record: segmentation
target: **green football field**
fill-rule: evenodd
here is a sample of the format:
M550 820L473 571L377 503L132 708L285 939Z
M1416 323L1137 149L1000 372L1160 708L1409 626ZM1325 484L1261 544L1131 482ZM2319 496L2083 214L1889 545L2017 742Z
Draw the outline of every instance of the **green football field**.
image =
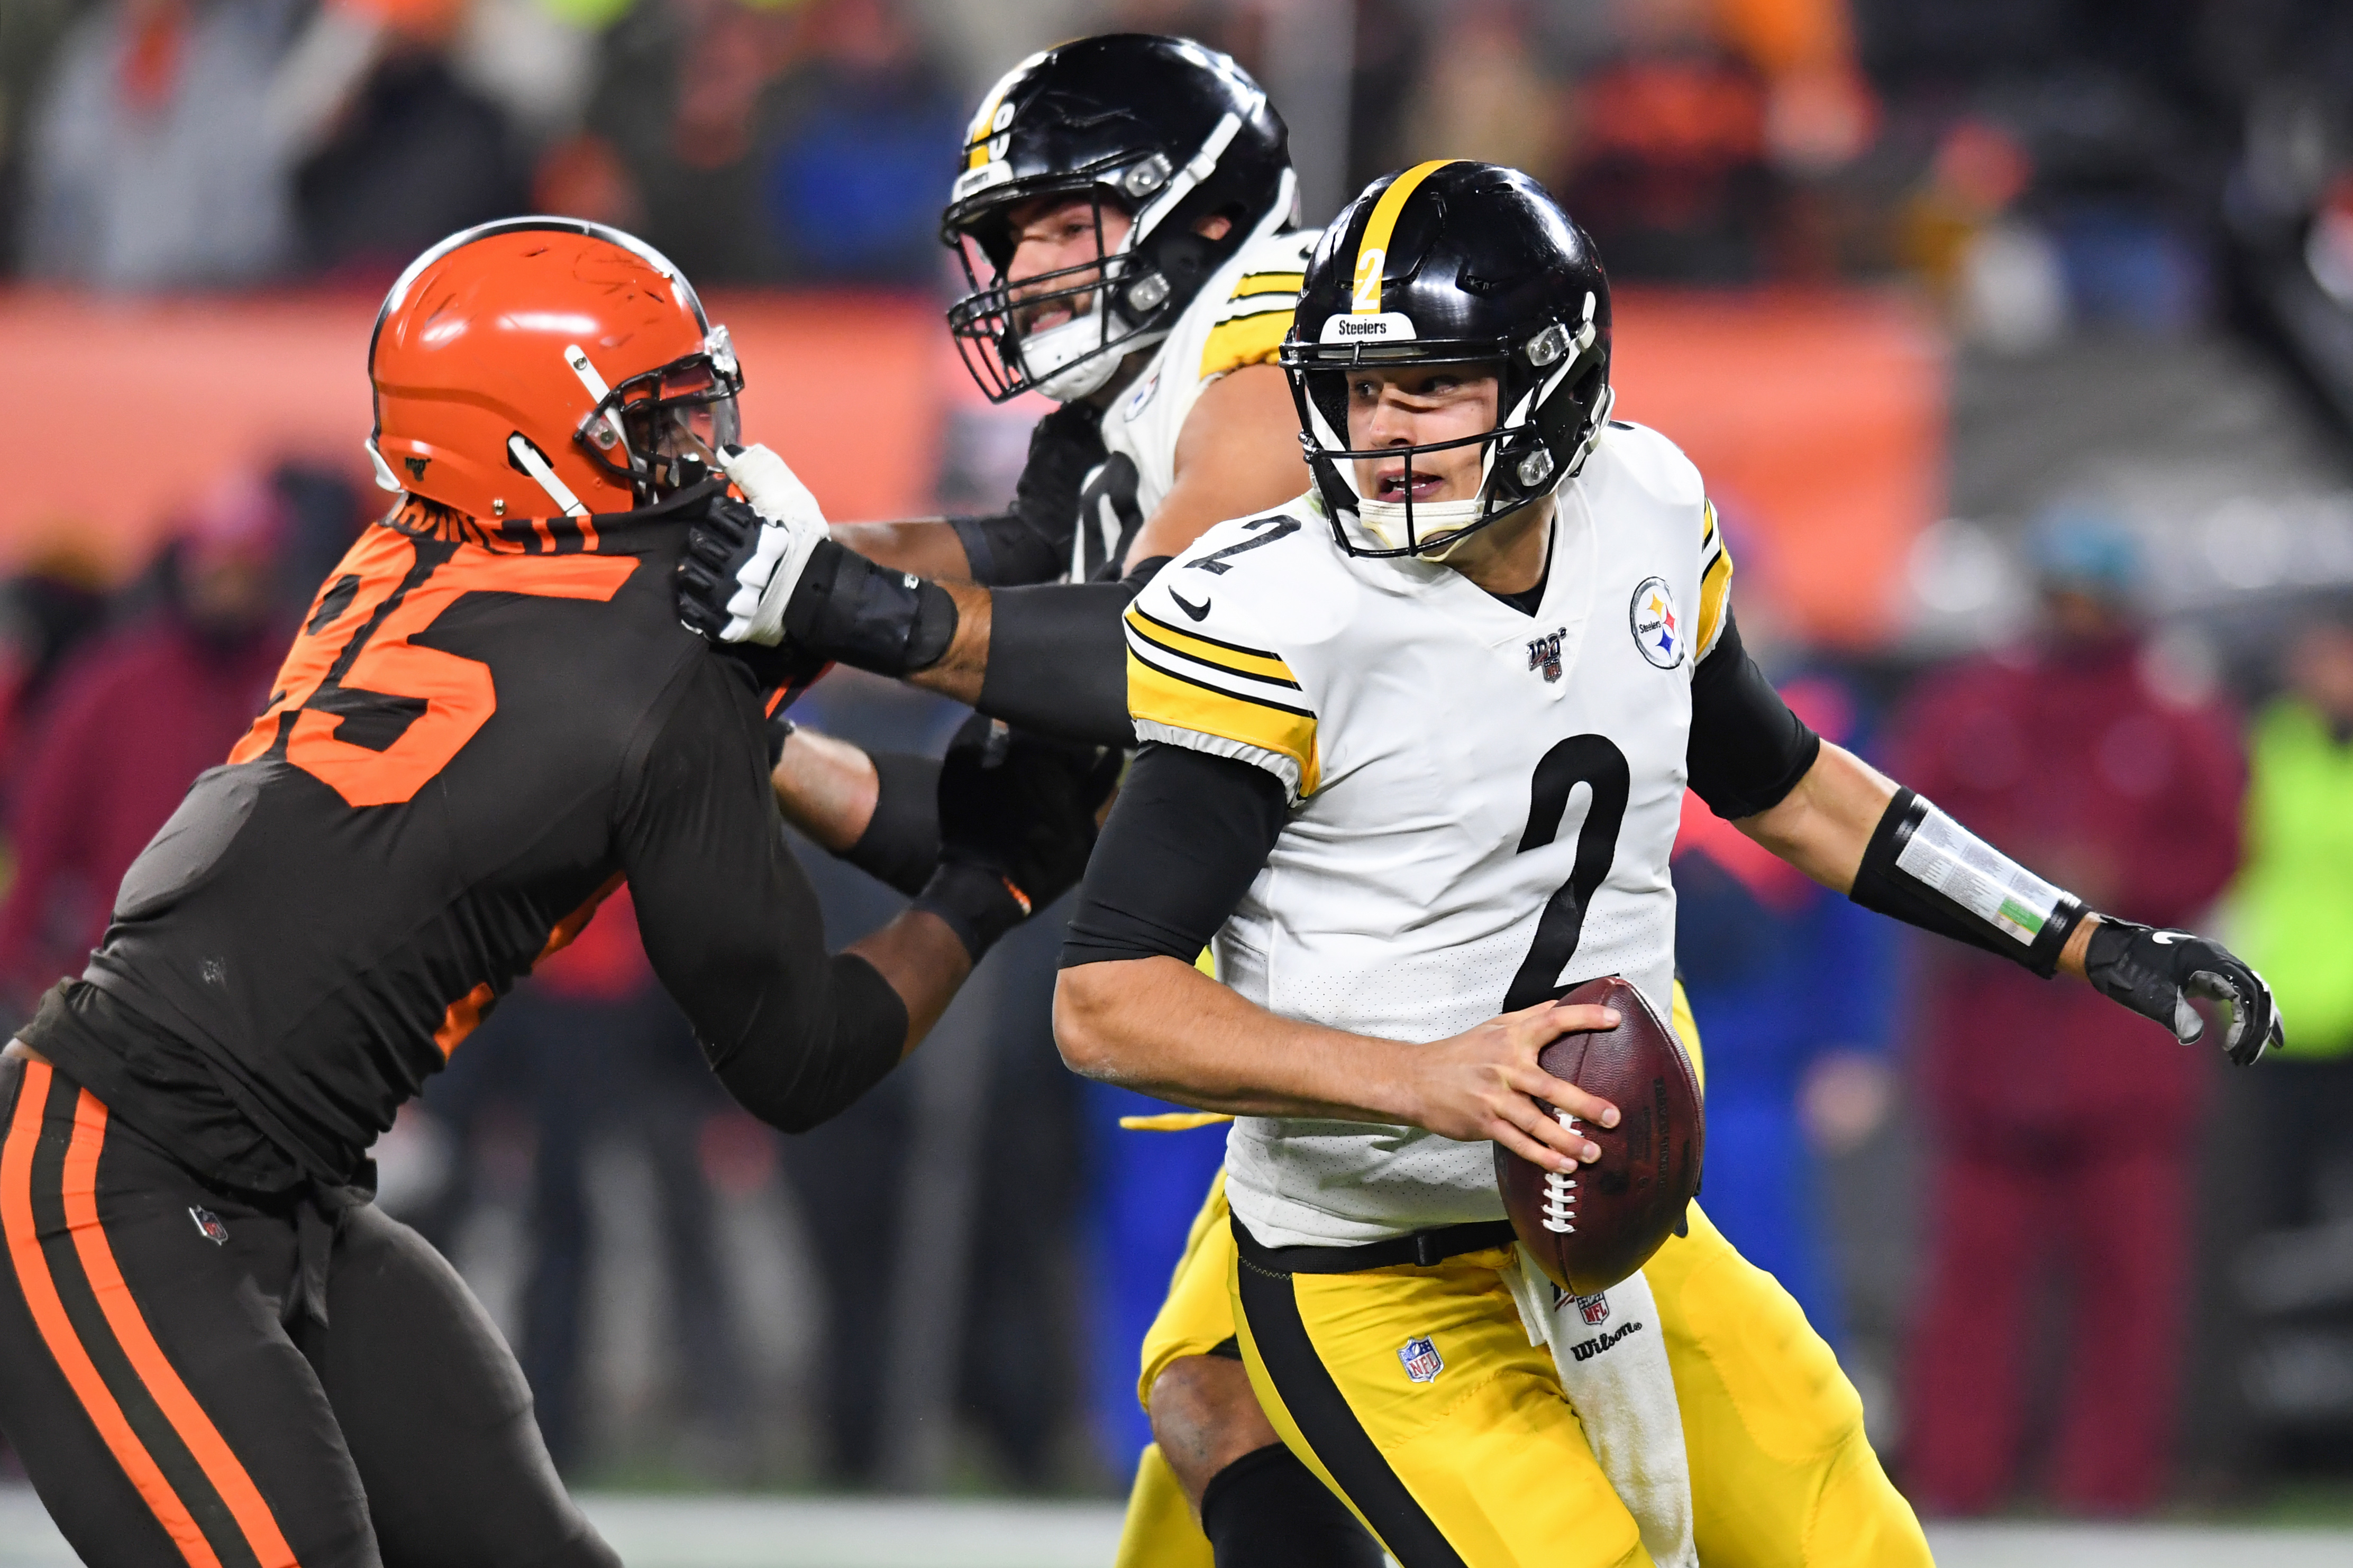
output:
M584 1496L584 1505L630 1568L1109 1568L1118 1533L1120 1511L1113 1505L745 1497L655 1497L604 1493ZM2353 1561L2353 1530L2156 1525L2110 1526L1999 1522L1940 1526L1930 1531L1941 1568L2226 1568L2256 1563L2270 1568L2340 1568ZM66 1568L76 1561L28 1489L0 1487L0 1568Z

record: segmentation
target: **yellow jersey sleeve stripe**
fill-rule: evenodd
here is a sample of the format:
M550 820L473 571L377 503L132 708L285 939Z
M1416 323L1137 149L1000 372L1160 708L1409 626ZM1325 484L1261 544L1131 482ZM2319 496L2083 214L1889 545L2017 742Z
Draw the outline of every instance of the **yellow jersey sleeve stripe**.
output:
M1404 205L1418 186L1432 174L1455 160L1440 159L1419 163L1398 176L1377 200L1356 250L1353 276L1352 314L1362 315L1381 313L1382 271L1396 224Z
M1121 1116L1117 1124L1124 1130L1152 1131L1182 1131L1230 1121L1235 1119L1229 1114L1195 1111Z
M1262 272L1244 275L1229 295L1229 299L1237 300L1254 295L1282 292L1297 293L1303 288L1304 272Z
M1298 690L1299 683L1287 664L1275 655L1180 630L1134 606L1126 615L1129 626L1145 640L1170 651L1213 666L1229 673L1271 682Z
M1207 334L1198 375L1204 380L1247 366L1273 361L1293 323L1293 313L1289 310L1270 310L1219 323Z
M1711 548L1716 543L1718 533L1716 512L1712 501L1704 503L1703 533L1701 543L1702 559L1705 560Z
M1147 663L1130 647L1127 669L1130 713L1137 721L1235 743L1246 749L1288 760L1298 772L1297 795L1312 795L1320 782L1316 760L1316 721L1310 711L1265 700L1240 696Z
M1702 577L1698 632L1698 655L1704 658L1713 649L1724 625L1729 601L1729 591L1734 574L1734 563L1728 552L1718 553Z

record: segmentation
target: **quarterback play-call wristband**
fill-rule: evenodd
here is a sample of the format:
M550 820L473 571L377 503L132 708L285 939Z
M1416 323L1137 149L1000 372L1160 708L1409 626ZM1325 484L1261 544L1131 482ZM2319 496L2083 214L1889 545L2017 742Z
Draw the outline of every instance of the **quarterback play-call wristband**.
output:
M1850 894L1853 901L1867 909L2005 957L2047 979L2055 972L2061 952L2085 911L2080 900L2012 861L1908 788L1899 788L1872 836Z

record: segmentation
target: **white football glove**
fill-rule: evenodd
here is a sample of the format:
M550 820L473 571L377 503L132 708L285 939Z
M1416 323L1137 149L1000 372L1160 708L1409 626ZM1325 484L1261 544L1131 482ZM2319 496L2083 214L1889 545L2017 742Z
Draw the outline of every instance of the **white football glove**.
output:
M701 571L681 570L678 608L687 626L719 642L775 646L782 640L785 611L817 545L829 536L818 502L781 458L762 444L720 451L718 465L747 499L757 527L733 502L715 501L690 534L687 556Z

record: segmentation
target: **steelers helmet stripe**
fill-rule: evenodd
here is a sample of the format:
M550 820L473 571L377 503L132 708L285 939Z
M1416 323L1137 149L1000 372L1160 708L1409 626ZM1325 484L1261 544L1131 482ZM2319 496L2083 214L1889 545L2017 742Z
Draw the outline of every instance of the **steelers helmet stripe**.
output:
M979 169L990 161L990 145L994 137L1005 128L995 123L997 110L1016 85L1046 58L1047 51L1039 51L1021 60L1002 76L984 98L969 124L966 142L967 171Z
M1408 199L1432 173L1460 160L1444 159L1422 163L1397 176L1375 203L1357 247L1353 266L1352 315L1376 315L1382 312L1382 274L1395 226Z

